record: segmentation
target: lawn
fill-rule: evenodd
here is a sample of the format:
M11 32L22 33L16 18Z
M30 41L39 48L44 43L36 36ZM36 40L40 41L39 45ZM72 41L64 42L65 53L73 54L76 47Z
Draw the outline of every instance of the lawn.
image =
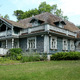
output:
M80 60L78 61L47 61L43 62L45 61L39 62L30 62L18 64L4 65L0 65L0 80L80 80Z

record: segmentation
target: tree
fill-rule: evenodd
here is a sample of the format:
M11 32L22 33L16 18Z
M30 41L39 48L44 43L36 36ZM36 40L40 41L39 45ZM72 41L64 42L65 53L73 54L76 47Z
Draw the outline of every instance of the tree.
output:
M2 17L3 19L3 17L0 13L0 17Z
M35 15L40 14L44 12L48 12L63 18L64 19L68 19L68 17L67 16L63 16L63 13L61 9L58 9L56 4L51 6L52 5L47 4L46 2L43 2L39 5L38 9L34 8L36 9L32 9L24 12L22 10L18 10L14 11L14 14L17 18L19 20L30 17L33 15Z
M80 29L80 25L76 25L79 29Z
M22 18L22 14L25 13L21 10L17 10L13 12L15 13L14 14L12 14L16 16L18 20L21 20Z
M39 5L38 10L39 8L39 13L47 12L51 12L53 9L53 7L48 4L45 3L47 2L43 2Z
M0 13L0 17L7 19L9 19L9 17L7 13L5 16L4 15L3 17Z
M9 19L9 17L7 13L4 17L5 19Z

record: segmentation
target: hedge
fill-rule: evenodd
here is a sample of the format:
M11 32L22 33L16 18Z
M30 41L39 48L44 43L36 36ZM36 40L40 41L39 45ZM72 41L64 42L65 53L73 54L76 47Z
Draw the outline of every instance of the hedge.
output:
M80 52L57 52L59 53L52 54L51 59L52 60L80 60Z

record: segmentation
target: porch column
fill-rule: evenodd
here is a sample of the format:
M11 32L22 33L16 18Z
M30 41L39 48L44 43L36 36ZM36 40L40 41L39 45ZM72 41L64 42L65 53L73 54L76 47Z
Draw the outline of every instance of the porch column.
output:
M7 31L8 27L6 25L6 38L7 36Z
M44 35L44 53L49 53L49 36L48 35Z
M14 39L12 39L12 48L14 48Z
M6 49L7 47L7 39L6 41Z

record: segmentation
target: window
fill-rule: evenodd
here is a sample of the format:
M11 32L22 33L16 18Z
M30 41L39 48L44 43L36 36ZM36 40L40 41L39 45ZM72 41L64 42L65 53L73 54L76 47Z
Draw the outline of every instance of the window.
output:
M68 50L68 43L67 39L63 39L63 50Z
M2 46L0 47L5 48L6 48L6 41L2 41Z
M38 26L38 24L39 26L38 21L34 21L32 24L33 28L34 26Z
M64 24L65 25L67 24L63 21L58 21L53 23L57 26L56 27L64 28Z
M51 44L50 43L51 49L57 49L57 37L52 37L50 38L50 42Z
M74 49L74 41L70 40L70 50L73 51Z
M64 28L64 25L61 23L59 23L59 27L62 28Z
M33 38L28 38L27 41L27 49L36 49L36 37L31 37Z

